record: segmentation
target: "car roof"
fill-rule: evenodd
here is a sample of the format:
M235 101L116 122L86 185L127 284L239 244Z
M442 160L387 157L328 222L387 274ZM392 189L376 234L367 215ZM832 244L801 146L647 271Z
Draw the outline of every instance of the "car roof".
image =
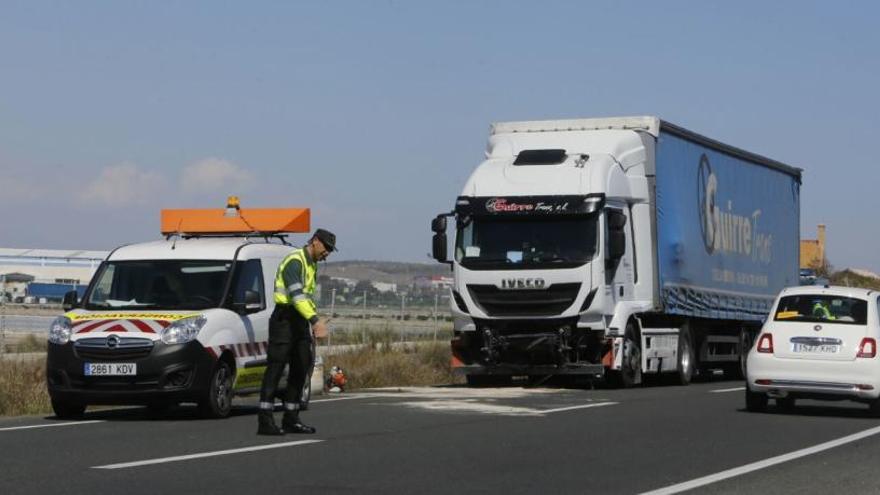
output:
M795 295L823 295L840 296L867 299L878 292L876 290L852 287L821 285L808 285L802 286L787 287L780 292L780 297Z
M120 247L107 258L112 261L129 260L185 259L198 260L232 260L240 248L244 246L254 246L264 253L269 250L276 251L278 256L283 256L295 248L291 246L278 243L265 243L260 240L251 240L240 237L231 237L217 238L203 237L187 238L183 237L128 245Z

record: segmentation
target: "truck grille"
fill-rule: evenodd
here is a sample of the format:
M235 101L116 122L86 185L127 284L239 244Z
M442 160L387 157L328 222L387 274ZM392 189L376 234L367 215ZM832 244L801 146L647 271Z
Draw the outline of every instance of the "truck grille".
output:
M155 345L151 339L124 337L117 337L113 335L106 338L86 338L75 341L74 350L77 357L84 359L106 361L125 361L143 358L149 355Z
M563 284L555 284L546 289L506 290L502 290L493 285L468 285L467 288L472 299L489 316L552 316L561 314L573 304L581 287L581 283L565 283Z

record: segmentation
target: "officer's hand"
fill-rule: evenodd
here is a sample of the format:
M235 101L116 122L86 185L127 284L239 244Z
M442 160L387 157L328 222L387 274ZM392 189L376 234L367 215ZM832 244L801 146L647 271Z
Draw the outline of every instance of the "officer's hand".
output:
M319 321L312 326L312 330L313 334L316 338L326 338L328 332L325 320L320 318Z

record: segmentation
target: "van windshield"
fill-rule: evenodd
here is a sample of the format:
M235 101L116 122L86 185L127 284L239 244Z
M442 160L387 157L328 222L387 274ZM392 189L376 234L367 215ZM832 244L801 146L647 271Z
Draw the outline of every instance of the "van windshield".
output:
M107 262L103 264L84 305L85 309L97 310L104 309L203 309L220 306L232 265L231 261L195 260L137 260Z
M782 297L777 307L774 320L779 321L826 323L837 323L857 325L866 325L867 319L867 301L860 299L841 296L803 294Z

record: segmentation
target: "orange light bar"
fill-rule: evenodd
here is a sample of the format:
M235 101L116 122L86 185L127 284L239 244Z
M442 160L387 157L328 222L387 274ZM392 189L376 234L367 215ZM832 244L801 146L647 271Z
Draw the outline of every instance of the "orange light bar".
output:
M162 209L161 214L161 231L163 235L178 233L183 234L237 234L260 233L272 234L281 233L306 233L310 231L310 208L285 208L281 209L265 208L239 209L235 215L227 216L227 209Z

